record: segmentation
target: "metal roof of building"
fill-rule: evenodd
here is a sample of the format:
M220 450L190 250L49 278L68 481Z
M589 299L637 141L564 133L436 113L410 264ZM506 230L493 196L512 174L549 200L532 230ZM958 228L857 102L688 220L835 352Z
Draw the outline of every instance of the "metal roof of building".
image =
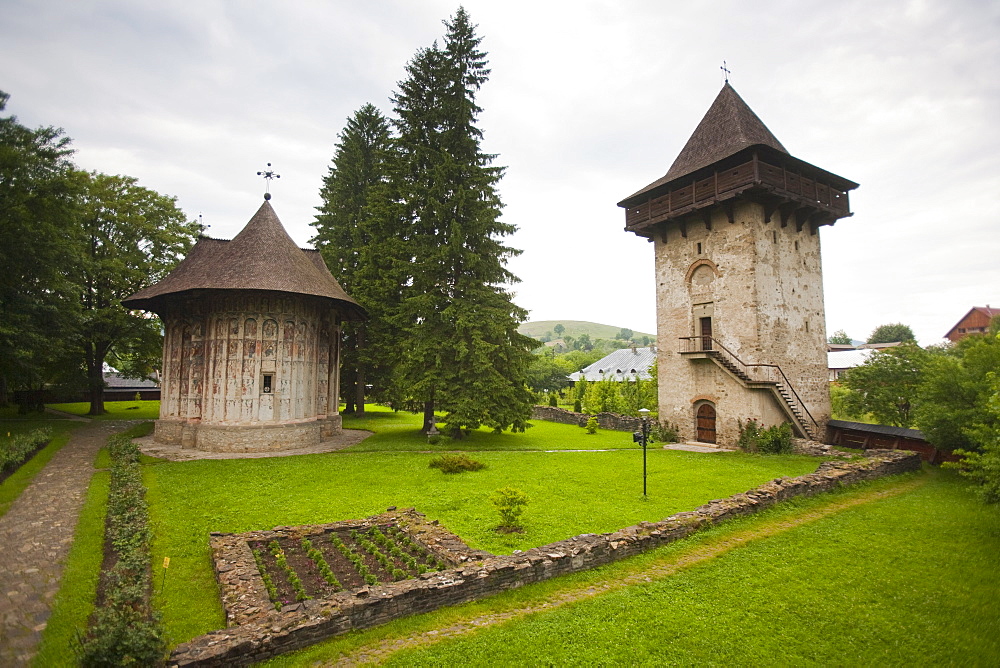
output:
M589 381L595 381L609 379L620 381L640 379L645 380L651 380L650 368L656 361L656 351L652 346L643 348L626 348L617 350L581 370L570 375L569 378L574 381L582 379Z
M828 369L847 369L859 366L865 362L875 351L874 349L860 349L854 350L828 352Z

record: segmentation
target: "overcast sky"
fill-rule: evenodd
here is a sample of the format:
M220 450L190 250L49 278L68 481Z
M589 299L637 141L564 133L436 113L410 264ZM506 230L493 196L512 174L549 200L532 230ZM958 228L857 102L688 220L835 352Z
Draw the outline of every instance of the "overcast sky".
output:
M509 244L524 251L510 266L521 279L515 300L537 320L585 320L655 332L652 245L624 231L624 212L615 203L664 174L723 85L721 63L727 61L734 87L792 155L862 184L851 196L854 216L822 230L827 327L863 340L878 324L901 321L912 326L922 344L936 343L971 306L1000 305L1000 5L992 0L726 2L467 0L464 5L479 28L493 73L480 94L485 145L508 170L500 186L506 219L520 228ZM265 186L256 173L270 161L281 178L271 185L276 212L298 244L307 246L320 186L346 118L368 101L391 115L390 97L414 53L444 35L441 21L455 12L458 2L438 0L287 2L83 0L77 1L0 0L0 88L11 94L7 110L28 126L60 125L72 139L80 167L135 176L141 185L175 197L190 218L202 215L212 237L232 238L257 209Z

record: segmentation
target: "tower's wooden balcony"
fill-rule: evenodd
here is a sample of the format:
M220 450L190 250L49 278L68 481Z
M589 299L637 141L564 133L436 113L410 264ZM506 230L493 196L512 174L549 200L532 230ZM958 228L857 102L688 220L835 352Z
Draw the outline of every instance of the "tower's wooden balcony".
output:
M706 175L703 171L687 182L675 181L667 191L626 209L626 229L642 236L651 237L653 225L672 220L682 220L688 215L721 203L729 202L739 196L761 203L765 209L765 218L768 223L774 215L780 216L783 227L792 219L800 230L808 223L813 231L817 227L851 215L849 204L848 188L842 184L838 187L818 176L814 178L799 170L764 160L755 151L749 158L731 166L719 165ZM728 211L732 222L732 207Z

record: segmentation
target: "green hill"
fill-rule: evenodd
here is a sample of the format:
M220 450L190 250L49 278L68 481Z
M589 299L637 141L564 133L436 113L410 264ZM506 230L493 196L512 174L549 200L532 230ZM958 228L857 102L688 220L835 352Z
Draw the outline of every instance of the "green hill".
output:
M554 339L561 338L553 332L556 325L562 324L565 329L561 335L577 338L586 332L592 340L600 339L614 339L622 327L584 321L562 320L550 320L548 321L536 321L523 323L518 329L520 333L540 340L548 334ZM655 335L644 332L634 331L633 338L646 336L655 341Z

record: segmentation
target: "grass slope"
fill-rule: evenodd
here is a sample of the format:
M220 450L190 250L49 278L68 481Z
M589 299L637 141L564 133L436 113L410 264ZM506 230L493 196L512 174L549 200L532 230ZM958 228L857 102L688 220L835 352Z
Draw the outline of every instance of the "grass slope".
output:
M605 339L614 339L622 327L608 325L586 321L564 320L550 320L546 321L537 321L522 323L517 330L525 335L537 338L544 336L547 332L552 332L553 338L558 338L552 330L558 324L562 324L565 329L563 336L571 336L576 338L585 333L593 340L600 338ZM637 337L648 336L655 341L656 336L645 332L635 331L633 336Z
M816 469L816 459L794 456L765 458L739 454L703 454L658 450L649 451L649 499L642 498L642 459L637 449L606 452L540 452L494 449L508 442L507 435L495 436L492 451L478 451L474 456L489 467L479 472L449 476L427 466L434 454L390 450L394 439L384 435L378 452L334 453L277 458L154 463L146 467L144 475L154 530L153 563L159 565L165 556L172 559L164 591L156 594L156 606L163 611L170 642L175 644L224 625L207 542L210 531L239 532L276 526L327 522L369 516L392 506L414 507L451 529L473 546L499 554L543 544L581 533L610 531L644 520L654 520L749 488L780 475L798 475ZM488 499L494 490L507 485L517 486L529 495L524 534L500 535L491 530L499 521ZM586 446L590 437L577 427L550 424L556 441ZM407 416L411 426L397 425L402 432L414 428L420 417ZM412 447L405 434L396 440L403 451ZM477 435L487 447L493 434Z
M673 575L491 628L422 650L400 652L389 665L486 665L523 663L558 665L995 665L1000 653L1000 608L995 601L1000 581L995 559L1000 550L1000 510L979 505L953 472L932 471L928 483L880 501L854 507L764 539L757 540ZM764 517L732 524L728 530L766 522Z

